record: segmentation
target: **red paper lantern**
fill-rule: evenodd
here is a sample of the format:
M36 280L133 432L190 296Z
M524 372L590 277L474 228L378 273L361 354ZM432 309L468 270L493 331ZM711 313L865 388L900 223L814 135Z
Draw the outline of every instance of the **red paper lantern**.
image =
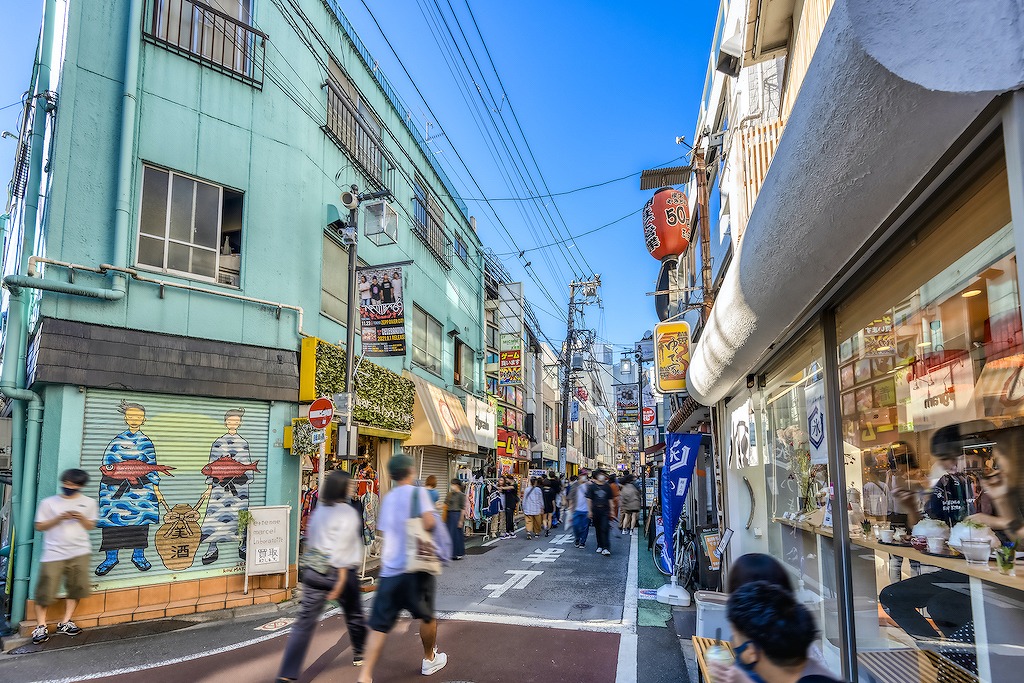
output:
M652 256L660 261L669 256L677 256L683 254L689 245L688 235L689 231L689 220L688 201L684 192L671 188L663 188L658 190L646 204L643 211L643 226L646 245Z

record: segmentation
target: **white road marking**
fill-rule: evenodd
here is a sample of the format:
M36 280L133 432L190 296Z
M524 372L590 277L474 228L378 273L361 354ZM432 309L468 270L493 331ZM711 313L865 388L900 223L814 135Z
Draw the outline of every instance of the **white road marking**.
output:
M538 549L534 551L522 560L523 562L542 563L550 563L554 562L565 552L564 549L553 548L544 550Z
M622 625L620 621L604 620L580 621L505 614L500 614L466 611L439 611L434 614L439 620L453 620L473 622L548 628L554 629L612 633L622 633Z
M529 585L532 580L544 572L540 570L508 570L504 573L513 577L500 584L491 584L483 586L484 590L490 590L492 591L488 597L495 598L499 598L506 592L511 589L522 589Z
M563 534L553 539L548 543L556 545L561 545L568 544L574 541L574 534Z
M638 676L637 618L638 581L638 536L630 536L630 548L623 607L622 632L620 639L616 675L616 683L636 683Z

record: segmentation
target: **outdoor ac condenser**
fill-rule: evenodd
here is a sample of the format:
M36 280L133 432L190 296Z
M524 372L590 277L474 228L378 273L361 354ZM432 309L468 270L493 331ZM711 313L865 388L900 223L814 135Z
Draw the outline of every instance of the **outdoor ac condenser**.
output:
M12 422L11 418L0 418L0 472L10 472L12 469Z

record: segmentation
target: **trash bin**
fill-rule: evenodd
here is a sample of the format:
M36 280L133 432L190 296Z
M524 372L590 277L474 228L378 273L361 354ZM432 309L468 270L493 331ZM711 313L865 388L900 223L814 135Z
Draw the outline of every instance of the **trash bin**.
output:
M717 629L721 629L721 638L727 640L731 637L731 631L726 614L727 594L709 591L696 591L694 597L697 607L696 635L699 637L714 638Z

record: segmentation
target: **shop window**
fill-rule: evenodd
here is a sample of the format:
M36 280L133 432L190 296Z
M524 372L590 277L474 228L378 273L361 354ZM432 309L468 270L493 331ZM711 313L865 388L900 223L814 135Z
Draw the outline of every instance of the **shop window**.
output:
M876 597L891 620L858 620L856 634L862 675L877 672L878 650L930 649L927 643L940 643L929 656L937 667L958 665L988 681L1019 678L1019 660L1011 655L1024 625L1018 606L1024 599L1024 584L989 567L987 543L1024 541L1024 524L1020 520L1024 478L1024 350L1015 246L1005 162L991 151L991 160L969 180L959 178L957 191L939 195L911 245L894 255L837 313L840 406L847 463L848 503L860 533L853 533L852 574L855 595ZM981 538L981 565L968 565L963 538ZM930 563L928 551L947 556Z
M136 262L138 266L197 278L239 287L242 228L243 193L166 170L144 165Z
M412 359L415 364L437 375L441 375L442 363L441 357L442 343L442 327L439 322L417 306L414 306L413 329L413 352Z

